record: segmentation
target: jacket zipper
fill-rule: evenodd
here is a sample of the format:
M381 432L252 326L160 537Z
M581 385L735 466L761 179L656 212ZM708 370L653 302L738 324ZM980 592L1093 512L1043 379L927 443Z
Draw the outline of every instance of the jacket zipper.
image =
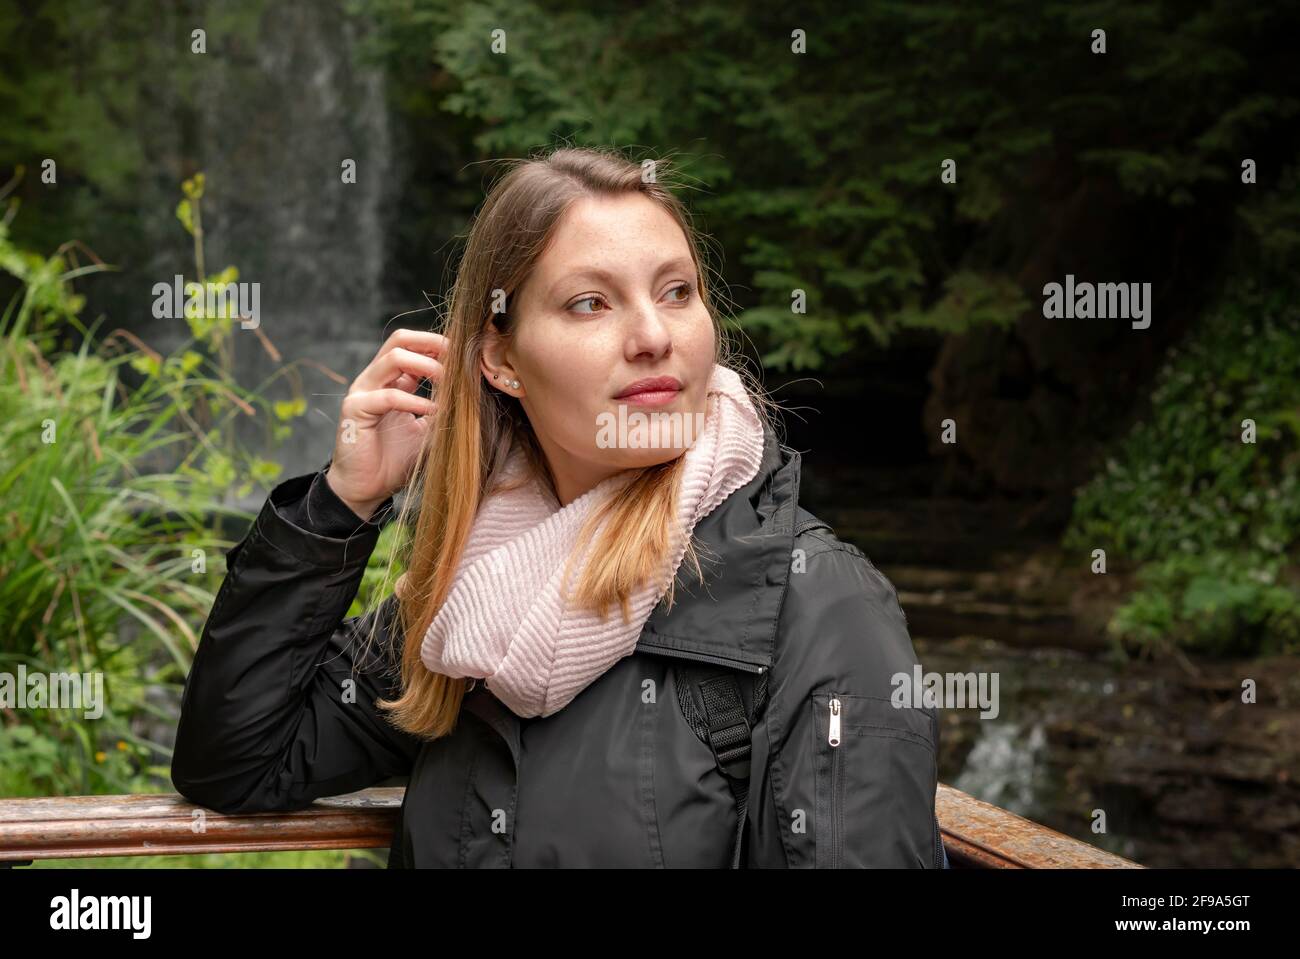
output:
M830 868L840 868L841 857L842 827L841 819L843 811L841 758L839 747L841 740L841 721L842 705L841 700L832 694L829 703L828 741L831 748L831 797L830 828Z

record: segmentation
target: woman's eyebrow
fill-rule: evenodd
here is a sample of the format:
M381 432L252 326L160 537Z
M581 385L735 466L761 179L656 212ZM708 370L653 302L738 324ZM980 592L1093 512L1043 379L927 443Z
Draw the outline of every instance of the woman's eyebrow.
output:
M609 271L596 267L586 267L569 273L562 277L553 284L552 293L557 292L562 285L582 278L589 277L611 284L617 282L615 275ZM666 272L676 269L694 270L694 262L688 257L676 257L661 264L654 274L656 278Z
M589 277L609 283L614 282L614 276L609 271L594 267L590 267L573 271L560 278L553 284L552 292L557 292L562 285L584 278Z
M692 259L688 257L676 257L667 261L661 265L656 273L656 277L666 272L678 269L694 272L695 265Z

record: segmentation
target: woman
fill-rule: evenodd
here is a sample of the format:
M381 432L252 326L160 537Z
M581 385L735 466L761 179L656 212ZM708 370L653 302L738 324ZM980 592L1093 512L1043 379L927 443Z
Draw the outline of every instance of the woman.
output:
M225 813L289 809L396 777L409 777L389 867L651 866L656 867L933 867L945 864L935 816L937 725L934 709L893 707L891 677L910 673L916 660L894 589L863 554L798 505L800 458L777 443L762 397L723 361L727 348L711 302L697 240L681 203L641 167L611 152L567 148L517 164L491 191L468 237L442 333L397 330L347 391L333 455L322 471L277 485L245 539L234 548L187 681L172 770L174 786L192 801ZM380 530L404 487L403 528L411 530L405 572L378 608L345 620Z

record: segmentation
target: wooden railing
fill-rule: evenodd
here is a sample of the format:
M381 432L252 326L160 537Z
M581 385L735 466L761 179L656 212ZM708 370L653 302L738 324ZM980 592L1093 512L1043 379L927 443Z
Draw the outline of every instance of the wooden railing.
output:
M1052 869L1057 868L1144 868L1138 864L1048 828L940 783L936 797L936 809L945 848L951 865L956 868Z
M292 812L225 815L192 804L176 794L0 799L0 865L27 865L36 860L118 856L296 850L388 848L404 792L403 787L378 787L317 801L309 808ZM936 801L941 832L949 859L954 868L1141 868L1138 864L1073 839L940 783Z

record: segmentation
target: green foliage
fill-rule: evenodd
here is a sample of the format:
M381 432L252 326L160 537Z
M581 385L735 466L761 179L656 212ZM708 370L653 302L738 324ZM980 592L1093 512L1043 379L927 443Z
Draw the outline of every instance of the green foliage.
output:
M208 6L199 17L192 5L160 5L150 0L117 0L112 4L87 4L81 0L44 0L40 3L0 3L0 48L5 54L0 75L0 169L13 165L26 172L24 200L42 212L22 225L21 243L28 248L47 249L74 235L103 250L113 243L113 257L127 263L152 252L150 238L140 227L142 209L152 209L165 198L165 184L185 162L175 152L192 146L202 84L211 83L211 57L226 55L254 41L267 5L257 0L241 0ZM209 56L191 54L190 32L199 25L207 31ZM40 166L46 158L57 161L57 186L40 183Z
M415 128L443 132L451 121L464 120L479 156L524 155L555 142L623 146L650 144L647 155L672 157L682 169L691 205L727 256L725 280L743 293L737 318L773 369L815 369L856 350L883 348L908 328L950 333L1014 322L1027 306L1017 280L1058 253L1052 227L1067 197L1108 195L1180 207L1235 184L1241 160L1300 112L1289 59L1270 38L1291 32L1278 10L1217 4L1192 12L1175 3L1051 3L813 4L797 8L709 3L567 4L535 0L467 4L457 0L352 0L350 9L375 23L370 50L390 65ZM1108 30L1108 53L1093 54L1091 32L1100 25ZM790 52L795 29L806 32L807 53ZM957 183L940 182L941 164L956 162ZM806 292L807 312L791 310L794 290ZM504 31L505 55L492 52L493 31ZM1274 193L1272 175L1265 173L1258 192Z
M1260 266L1270 274L1282 279L1293 278L1300 259L1300 162L1293 162L1282 169L1277 191L1260 191L1239 209L1240 217L1245 223L1257 249Z
M401 560L402 553L398 545L408 533L395 522L390 522L382 531L369 558L355 597L346 615L357 616L375 608L392 593L394 580L406 569Z
M117 120L144 107L143 92L136 75L143 56L149 56L151 18L146 16L143 0L129 0L137 15L107 7L89 8L75 0L52 0L32 10L12 3L0 7L0 47L6 51L5 70L0 71L0 112L7 121L0 125L0 152L12 155L58 158L61 179L82 170L98 187L110 190L124 188L144 160L139 142L129 136Z
M1105 549L1110 568L1136 571L1138 587L1110 624L1116 638L1154 646L1170 641L1213 653L1236 654L1300 650L1300 303L1286 286L1265 291L1250 280L1236 285L1181 347L1173 350L1151 396L1151 411L1114 450L1104 472L1080 491L1066 545L1075 550ZM1244 420L1256 423L1257 443L1243 443Z
M168 365L135 391L122 388L121 372L137 354L93 347L89 330L77 352L49 353L53 326L75 324L79 300L63 288L66 278L55 257L21 274L26 294L6 309L0 332L0 501L0 606L6 623L0 642L0 669L12 673L21 662L34 672L104 672L105 713L99 720L86 720L78 710L17 710L18 727L6 738L6 767L25 771L37 793L123 790L131 779L122 763L101 764L96 754L122 758L104 743L139 742L129 729L131 717L146 709L145 685L181 681L195 642L194 627L214 598L212 576L192 573L194 550L215 557L222 542L206 528L203 512L217 508L217 491L201 470L151 470L143 465L179 442L177 376ZM118 624L124 617L167 653L163 664L146 663L139 646L119 641ZM0 227L0 262L33 261L14 250ZM48 750L49 741L63 744L57 763ZM22 734L23 728L42 731L40 740ZM5 782L10 794L23 792L15 783Z
M222 517L248 522L253 516L228 504L233 497L274 481L281 467L234 444L233 416L254 416L278 431L306 409L301 395L274 410L259 394L242 389L219 360L234 318L199 316L201 335L164 357L121 329L98 339L98 322L86 327L78 316L85 299L73 291L73 280L100 268L70 264L68 246L47 258L16 247L9 236L9 216L0 222L0 267L19 282L18 292L0 315L0 551L0 672L103 674L103 716L87 716L82 709L22 708L5 711L0 729L0 795L37 795L169 790L167 766L155 760L165 750L136 731L146 717L174 723L150 690L169 689L175 702L223 571L216 559L233 544L218 528ZM60 345L70 337L80 340L72 350Z

